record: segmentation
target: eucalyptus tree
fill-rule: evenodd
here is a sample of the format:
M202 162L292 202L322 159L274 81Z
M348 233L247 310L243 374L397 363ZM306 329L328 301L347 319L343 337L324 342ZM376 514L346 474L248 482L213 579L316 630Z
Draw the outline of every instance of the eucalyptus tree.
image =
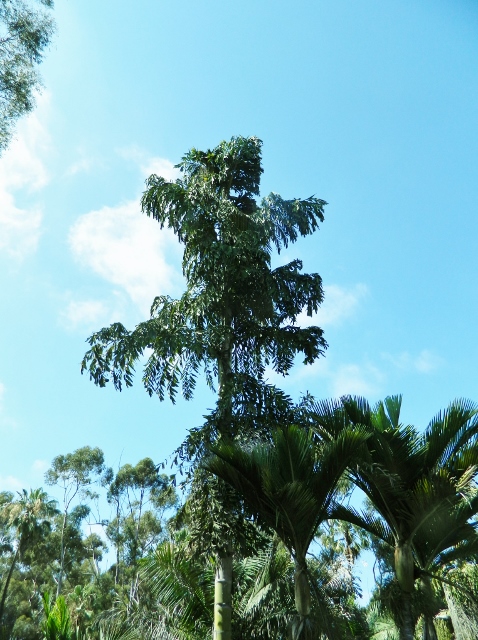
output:
M116 547L115 583L119 582L121 566L128 565L131 580L130 585L130 595L133 600L137 587L137 570L139 560L158 543L164 533L163 522L165 511L177 505L177 494L168 477L160 472L157 466L150 457L141 460L134 466L130 464L123 465L118 471L108 488L107 498L115 510L115 517L109 522L106 532L108 537Z
M474 482L478 468L478 411L476 405L466 400L457 400L433 419L423 433L400 423L401 396L387 398L372 409L363 398L343 397L341 401L317 403L312 421L321 430L336 424L365 425L372 433L364 449L361 463L350 471L354 482L366 495L375 511L360 514L350 508L338 505L334 511L334 516L362 527L393 550L393 569L400 592L400 603L396 617L400 633L400 640L413 640L416 620L412 607L412 596L419 581L428 598L432 597L430 579L444 580L443 569L460 559L474 556L478 550L477 520L478 496ZM435 640L436 636L432 617L425 615L424 640Z
M211 448L215 455L204 462L206 468L234 487L242 496L260 522L274 530L293 556L295 565L294 579L296 615L291 624L291 635L293 640L318 638L319 630L311 614L311 583L307 560L309 547L321 524L330 518L338 491L338 484L347 467L352 464L368 435L365 429L349 427L315 438L313 433L295 425L277 429L273 434L271 442L256 445L250 448L235 444L220 444Z
M37 67L42 60L44 51L50 42L54 31L54 22L49 11L53 6L53 0L39 0L40 8L35 8L33 3L22 0L0 0L0 153L5 149L12 136L13 127L18 118L32 110L35 103L34 94L40 87L41 83Z
M101 449L85 446L65 455L61 454L53 459L51 467L45 474L45 481L49 486L57 485L61 488L63 495L63 516L60 537L60 546L59 569L56 596L60 596L64 577L66 548L65 537L68 521L68 515L74 500L78 497L94 497L91 491L91 487L100 482L103 475L108 476L109 472L105 467L104 460L104 455ZM84 518L89 512L89 508L83 505Z
M261 141L256 138L235 137L206 152L192 148L177 166L182 174L174 183L154 174L147 179L141 210L162 225L171 228L184 247L182 266L187 288L178 300L162 295L153 300L150 318L129 332L120 322L104 328L89 338L90 349L82 361L82 371L86 370L97 385L103 386L111 379L116 389L132 385L135 364L147 353L142 379L147 392L162 399L167 395L174 401L180 387L186 400L192 397L198 374L202 370L209 386L218 388L217 434L221 438L233 438L237 435L233 415L235 393L253 388L262 380L267 366L284 375L289 371L297 353L303 353L305 363L312 363L327 347L319 327L302 328L296 325L297 316L304 310L312 316L324 298L319 274L302 274L302 261L295 260L274 269L270 266L273 247L279 251L303 236L313 233L323 219L324 200L314 198L286 200L273 193L258 202L261 173ZM217 552L217 585L222 601L216 603L215 636L226 640L230 638L231 547L227 542Z

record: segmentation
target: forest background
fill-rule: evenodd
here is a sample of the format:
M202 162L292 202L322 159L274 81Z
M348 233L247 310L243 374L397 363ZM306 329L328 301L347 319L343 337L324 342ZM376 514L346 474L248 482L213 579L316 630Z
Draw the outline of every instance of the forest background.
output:
M183 289L176 240L140 215L139 198L145 177L154 172L173 178L173 165L190 146L206 148L234 134L256 134L264 140L263 192L276 191L287 197L316 195L330 202L321 231L282 258L302 257L306 272L318 271L324 279L326 299L314 322L325 329L330 346L324 359L308 369L297 365L289 379L272 379L296 398L307 389L319 398L359 392L372 400L397 391L405 394L403 421L424 426L434 413L456 396L476 398L476 267L477 135L476 131L478 10L474 2L359 2L245 3L235 6L218 2L77 3L61 1L54 10L59 31L41 69L46 87L33 114L19 124L16 139L0 160L2 315L0 385L2 439L0 489L11 490L39 486L53 456L89 444L103 448L110 463L135 462L149 454L156 461L167 457L215 400L203 387L190 404L178 399L176 407L148 398L139 385L123 394L96 388L78 374L87 334L116 319L130 326L143 317L156 293L176 294Z

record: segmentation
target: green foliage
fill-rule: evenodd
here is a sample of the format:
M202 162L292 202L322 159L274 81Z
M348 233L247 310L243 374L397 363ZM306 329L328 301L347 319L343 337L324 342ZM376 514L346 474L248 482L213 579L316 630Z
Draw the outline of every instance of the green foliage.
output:
M45 474L45 480L49 486L59 484L63 487L72 485L73 489L77 491L81 487L86 487L95 482L96 478L105 472L104 455L101 449L86 446L76 450L72 453L57 456L53 459L51 467Z
M69 454L56 456L53 460L51 468L45 473L45 479L48 485L59 485L63 491L63 517L60 536L59 566L56 595L60 595L63 585L66 552L68 548L68 542L67 538L69 525L75 518L79 521L87 516L90 509L84 505L77 505L76 509L70 514L70 509L73 501L77 496L93 498L97 495L91 492L90 487L95 484L99 484L101 480L106 481L110 476L110 470L106 469L104 463L104 455L101 449L85 446Z
M65 600L63 596L59 596L53 604L50 595L47 591L43 597L45 620L42 626L45 640L70 640L74 637L71 625L70 614Z
M475 560L470 563L461 563L446 573L447 582L443 585L448 611L451 617L456 636L463 640L471 640L477 637L478 631L478 567Z
M429 585L430 577L441 579L443 570L459 559L473 557L478 549L476 513L478 509L478 494L475 483L478 459L478 409L472 402L458 399L432 420L425 432L421 434L413 427L400 424L401 397L396 396L379 403L372 410L364 399L346 397L337 402L319 403L315 404L315 417L320 431L338 423L363 425L370 429L372 434L365 446L361 463L350 472L354 483L364 492L374 509L359 514L352 509L338 505L334 512L334 516L360 526L394 550L393 569L395 584L399 589L395 620L407 638L411 638L419 612L423 613L429 624L433 625L433 613L423 603L433 601L433 594ZM414 610L414 602L420 603L420 588L427 591L418 608Z
M317 443L311 433L299 427L290 426L273 432L271 443L256 445L249 450L236 444L215 446L211 448L215 455L204 463L206 468L233 486L243 497L259 520L275 531L293 554L300 558L304 558L321 522L329 518L340 478L367 437L367 432L359 429L348 429L337 435L335 440Z
M134 609L118 609L112 619L118 627L125 629L125 620L145 638L175 638L181 640L204 640L210 637L213 615L214 587L213 582L214 564L211 560L191 555L185 542L163 542L142 564L140 588L142 596ZM238 640L245 637L254 640L282 640L294 615L294 600L293 583L294 565L287 550L276 540L269 540L261 551L249 557L238 557L234 562L234 574L237 578L233 592L233 639ZM363 637L359 630L359 617L348 599L351 589L324 564L312 561L310 567L311 580L314 585L313 612L324 632L328 630L328 637L335 640L345 640Z
M211 447L214 455L204 462L204 466L232 486L242 497L258 521L277 533L294 558L295 606L298 614L290 619L290 629L293 639L317 637L318 621L312 612L311 605L310 586L314 583L305 557L321 523L328 519L337 494L337 487L343 473L352 462L369 435L364 428L344 428L329 437L316 438L310 430L292 425L273 431L271 442L245 447L238 444L221 444Z
M143 211L164 226L171 227L185 247L183 257L183 270L188 288L179 300L158 296L151 307L151 319L140 324L131 333L118 323L93 334L89 339L90 349L83 359L82 371L87 370L96 384L104 386L111 377L117 390L132 384L135 364L147 348L151 351L143 375L143 384L150 395L157 394L162 400L167 393L173 401L180 386L186 398L191 398L201 366L210 387L226 362L230 368L226 374L243 374L261 380L266 365L272 365L277 372L287 373L297 352L304 352L305 362L313 362L327 346L318 327L302 329L294 325L297 315L305 308L310 315L317 310L323 296L320 276L300 274L302 263L297 260L273 270L269 264L272 245L279 250L303 235L311 234L323 218L324 202L316 198L286 201L273 193L259 205L256 201L261 173L261 142L256 138L236 137L207 152L191 150L178 166L184 176L172 183L154 175L149 178L142 202Z
M54 31L54 23L48 12L42 9L34 8L31 2L19 0L0 0L0 153L5 149L11 138L15 122L18 118L32 110L34 103L34 92L40 88L40 79L37 68L42 59L44 51L49 44ZM53 0L39 0L40 4L49 9L53 6Z
M151 458L144 458L135 465L125 464L119 470L108 487L107 499L114 507L115 515L110 521L106 529L107 536L116 548L115 582L125 584L126 579L134 581L138 566L138 561L164 537L164 515L166 511L176 506L178 498L170 479L159 471L158 467Z

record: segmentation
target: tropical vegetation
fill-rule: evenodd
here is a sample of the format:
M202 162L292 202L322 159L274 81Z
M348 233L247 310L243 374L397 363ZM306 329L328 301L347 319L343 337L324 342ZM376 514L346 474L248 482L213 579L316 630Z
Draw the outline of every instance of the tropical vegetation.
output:
M320 275L303 273L300 259L272 268L272 256L319 229L326 202L316 197L287 200L273 193L258 201L262 168L260 139L236 137L207 151L190 150L178 166L181 177L171 183L156 175L149 177L141 203L144 214L173 230L183 247L184 294L178 299L160 295L153 301L149 318L130 331L118 322L93 333L81 367L100 388L111 381L117 390L132 385L136 366L143 366L143 383L148 394L174 401L179 391L190 400L200 375L217 394L216 405L171 457L175 473L166 476L163 465L149 458L110 467L101 449L87 445L69 453L55 453L44 480L56 499L40 488L0 494L0 637L30 640L205 640L288 640L415 640L466 640L476 637L478 626L478 486L478 406L458 399L432 419L425 431L401 422L401 396L390 396L373 406L359 396L319 401L306 394L298 404L266 380L268 369L286 375L300 353L306 366L324 355L327 345L321 328L299 325L299 315L316 313L324 297ZM376 586L372 594L362 597L357 561L364 550L374 553Z

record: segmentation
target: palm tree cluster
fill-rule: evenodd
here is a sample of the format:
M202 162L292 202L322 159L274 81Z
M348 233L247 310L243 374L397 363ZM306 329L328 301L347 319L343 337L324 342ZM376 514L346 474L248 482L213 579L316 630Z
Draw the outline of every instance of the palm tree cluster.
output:
M305 424L280 427L268 443L245 447L237 443L211 447L214 455L205 462L207 468L230 484L241 494L258 521L276 532L294 559L296 619L292 626L292 638L318 637L319 632L313 624L310 603L311 583L307 567L307 552L322 523L329 519L337 519L355 525L370 534L373 543L388 552L392 579L388 590L390 598L388 608L399 631L400 640L413 640L418 617L422 618L423 640L437 640L434 619L439 607L433 584L439 582L459 588L459 583L450 576L462 560L474 561L478 548L477 524L478 498L476 479L478 468L478 408L470 402L458 401L434 418L424 433L400 423L401 397L389 397L372 409L363 398L344 397L340 401L311 403L302 414ZM360 512L338 501L338 483L343 473L366 496L368 509ZM385 590L378 597L385 598Z
M478 412L474 404L459 400L433 419L424 432L400 422L401 397L389 397L372 408L363 397L317 402L308 395L296 406L283 392L266 382L269 369L286 376L300 354L307 365L322 357L327 347L322 328L297 322L302 313L313 316L324 299L320 274L303 272L301 259L273 268L272 256L315 232L324 219L325 201L317 197L285 199L273 192L259 200L262 141L238 136L206 151L191 149L177 166L181 177L172 182L154 174L147 179L141 211L161 225L171 228L184 248L182 266L186 289L177 300L160 294L153 301L149 318L130 330L117 322L92 334L81 367L100 388L111 382L118 391L132 385L136 366L144 366L142 381L150 396L191 399L200 374L218 398L204 425L192 430L173 457L180 471L186 471L185 503L167 523L166 512L177 507L174 487L150 458L120 468L116 474L105 466L102 450L88 446L55 458L45 480L63 493L59 512L42 490L0 499L0 533L5 532L0 558L0 624L8 634L26 639L206 640L290 640L392 639L412 640L420 630L423 640L451 640L450 617L457 640L465 640L477 623L475 556L478 546L476 531L478 448ZM368 611L358 605L359 586L354 573L354 562L364 544L373 550L381 573ZM106 540L82 530L98 491L104 491L112 512L110 519L96 518L114 552L114 562L105 572L99 567ZM21 583L27 601L20 607L14 593ZM360 492L366 501L362 511L355 506Z
M140 206L146 215L173 230L184 249L182 267L186 288L180 299L156 296L148 319L129 331L119 322L93 333L81 367L100 388L111 381L117 390L133 385L135 367L144 362L142 381L149 394L174 401L180 389L186 399L191 398L200 372L217 395L217 405L202 428L194 429L175 455L180 467L186 466L191 480L189 498L175 520L183 539L170 547L162 547L143 574L141 583L150 596L135 598L135 630L146 637L203 638L212 633L214 640L248 637L285 639L368 637L365 624L359 630L355 607L347 599L354 591L353 580L331 595L334 578L310 552L331 522L340 522L345 542L345 570L350 578L358 549L352 538L358 530L375 552L382 571L382 587L374 605L379 618L386 609L402 640L411 640L420 618L424 640L436 639L435 617L445 598L439 583L447 584L454 598L458 582L448 575L475 554L476 407L468 402L456 402L432 421L424 433L400 423L400 397L390 397L372 409L364 399L346 397L338 401L314 402L309 396L298 407L265 380L267 368L285 376L300 353L308 365L323 355L327 346L321 327L299 325L299 314L314 315L324 298L320 275L303 273L300 259L273 269L271 256L317 230L324 217L325 201L315 197L286 200L274 192L259 200L262 141L238 136L206 151L191 149L177 166L182 176L173 182L156 175L149 176ZM340 498L353 487L367 498L365 510L359 512ZM275 535L280 544L268 569L253 575L251 569L259 566ZM118 624L125 626L133 614L131 601L118 608ZM289 562L281 578L269 581L285 552ZM206 576L212 571L215 576L214 592Z

